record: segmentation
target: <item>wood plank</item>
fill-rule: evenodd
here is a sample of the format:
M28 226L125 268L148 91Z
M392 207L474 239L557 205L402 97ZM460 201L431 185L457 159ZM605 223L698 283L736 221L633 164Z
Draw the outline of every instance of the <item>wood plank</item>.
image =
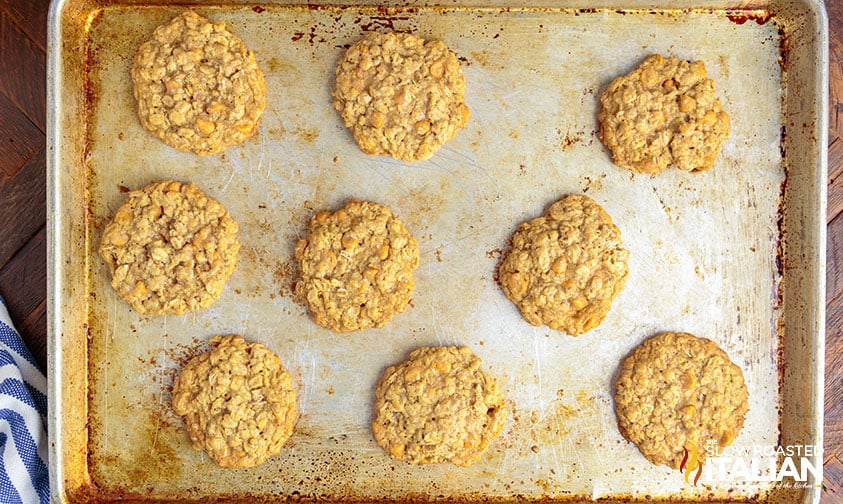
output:
M40 149L24 166L15 177L4 182L0 187L0 199L3 203L0 207L0 223L9 223L2 226L2 232L3 238L0 242L0 269L46 224L46 148L42 137Z
M830 100L828 169L829 173L828 199L827 284L827 305L825 411L824 442L825 457L822 502L843 504L843 466L839 457L843 454L843 334L843 297L840 292L843 287L843 219L843 131L843 1L825 1L829 20L830 56L829 79Z
M828 187L828 197L827 222L830 222L843 213L843 176L838 176Z
M822 504L843 504L843 485L840 484L843 482L843 465L837 457L833 457L824 465L823 480L823 489L821 499Z
M45 0L32 0L28 1L12 0L0 0L0 10L5 10L11 20L44 52L46 52L47 46L47 22L49 7L49 1Z
M36 341L46 341L46 326L45 321L43 329L35 328L39 323L40 306L45 303L46 295L46 225L0 270L0 294L4 297L12 320L25 342L33 342L33 346L40 348ZM30 345L30 351L34 350Z
M843 31L838 27L843 26L843 3L838 0L833 0L825 2L830 27L829 42L829 128L835 137L843 137Z
M833 165L829 160L829 171L833 168L839 172L835 178L829 179L828 188L827 211L827 224L832 221L843 212L843 159L840 163ZM843 145L843 139L835 143Z
M823 490L821 500L824 504L831 503L843 504L843 466L839 457L843 452L843 371L843 312L841 292L843 288L843 215L843 134L843 2L835 0L825 2L829 20L829 48L830 54L829 77L829 134L830 146L828 157L829 180L827 262L827 305L825 411L824 442L825 457Z
M45 135L4 95L0 94L0 146L0 178L7 179L15 176L21 169L36 153L45 144Z
M12 21L3 9L0 13L0 92L6 95L42 132L46 131L46 56L44 51L40 48L19 28Z
M824 448L827 462L824 466L824 486L821 499L823 503L843 503L843 465L837 455L843 454L843 334L843 298L840 293L843 288L843 222L843 150L843 63L843 3L836 1L826 2L830 30L829 103L830 107L829 128L830 147L828 153L829 187L828 212L827 269L826 366Z
M834 218L829 224L827 228L827 251L826 286L826 298L829 302L840 296L843 291L843 213Z
M826 320L826 349L825 392L824 442L825 458L840 455L843 444L843 296L838 296L827 305ZM837 483L843 485L843 479L838 479Z
M843 175L843 140L838 138L830 142L828 150L828 175L829 183Z

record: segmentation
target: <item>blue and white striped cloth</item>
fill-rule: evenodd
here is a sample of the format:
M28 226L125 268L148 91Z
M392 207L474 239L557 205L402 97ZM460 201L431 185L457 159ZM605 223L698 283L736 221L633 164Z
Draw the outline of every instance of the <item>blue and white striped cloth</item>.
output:
M34 503L47 504L50 498L48 470L47 464L48 440L46 430L47 396L47 380L12 324L4 300L0 296L0 502L7 504L19 503L26 504Z

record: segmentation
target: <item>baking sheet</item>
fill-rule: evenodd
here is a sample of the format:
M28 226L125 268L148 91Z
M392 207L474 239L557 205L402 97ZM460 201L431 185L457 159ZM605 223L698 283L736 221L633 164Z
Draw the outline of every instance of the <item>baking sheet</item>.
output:
M154 28L182 11L176 6L110 5L91 13L88 23L86 126L82 193L87 221L84 241L87 339L86 360L62 363L87 377L86 475L101 495L143 496L149 499L317 496L358 499L440 496L467 498L527 497L732 499L767 495L771 483L689 485L678 471L651 465L617 431L611 394L618 363L640 342L661 330L686 331L715 340L745 372L751 407L735 445L776 449L782 417L781 372L782 275L781 226L786 175L782 133L785 123L786 80L782 70L782 26L774 19L747 20L718 11L627 12L532 9L399 9L229 5L196 7L198 13L226 23L254 52L267 80L267 109L256 137L219 155L201 158L168 148L143 130L137 121L129 76L132 55ZM137 315L109 288L107 268L95 253L104 224L125 199L124 190L168 178L194 182L225 206L241 225L241 262L219 301L206 311L180 316ZM462 61L472 116L467 126L431 160L407 164L361 153L330 104L334 67L344 48L370 29L393 29L444 40ZM495 282L495 270L516 224L541 214L548 204L569 193L585 193L603 205L619 227L630 254L630 277L602 325L578 338L526 324ZM421 262L410 307L384 328L340 335L314 325L290 290L296 274L291 252L313 212L338 206L351 197L376 201L391 207L420 242ZM468 345L497 379L511 409L503 433L481 461L468 468L408 465L391 460L373 441L370 426L375 385L383 370L421 345ZM225 471L194 450L169 404L171 385L180 366L212 336L230 332L262 343L278 354L297 382L300 416L293 436L280 454L257 468ZM652 52L704 61L732 123L732 132L713 170L698 175L671 170L655 176L636 175L614 166L595 133L599 95L613 78L627 72Z

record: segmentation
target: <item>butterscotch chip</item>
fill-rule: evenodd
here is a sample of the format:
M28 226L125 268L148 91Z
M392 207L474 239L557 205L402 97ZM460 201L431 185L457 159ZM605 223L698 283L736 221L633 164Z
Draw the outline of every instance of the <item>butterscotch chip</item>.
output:
M296 396L292 378L282 365L278 356L259 343L248 343L239 335L213 337L212 341L215 345L212 350L195 357L186 364L175 381L172 403L175 412L183 418L186 427L195 449L205 451L221 468L251 467L262 463L268 458L278 453L292 433L297 414Z
M624 287L628 273L628 251L623 248L620 232L604 209L590 198L583 195L569 195L552 204L544 215L519 225L512 237L512 246L499 267L499 280L505 294L518 308L526 321L537 326L544 324L553 329L562 330L571 335L578 335L599 325L605 317L613 300Z
M704 462L707 454L716 448L718 453L731 444L742 428L748 408L748 394L741 369L729 359L728 355L711 340L684 333L665 332L648 339L633 351L623 362L616 385L615 406L620 431L624 437L636 444L643 455L654 464L663 464L679 470L682 460Z
M247 50L242 40L225 29L225 22L212 22L191 11L186 12L156 29L150 39L142 44L136 53L131 71L139 118L144 127L168 145L177 149L203 155L217 153L232 145L243 142L256 132L266 103L266 89L264 77L251 51Z
M178 314L207 308L221 295L225 282L236 268L240 245L237 239L238 225L221 204L207 196L193 183L184 184L174 181L165 181L150 184L139 190L132 191L103 231L99 253L110 269L112 286L138 313L161 314Z
M730 131L730 118L722 109L720 100L716 97L713 81L707 78L705 66L702 61L689 62L656 54L648 57L641 65L630 73L614 80L600 99L602 107L598 115L600 139L612 153L615 164L638 173L658 173L670 166L689 171L703 171L712 167Z
M407 360L386 370L376 389L376 417L372 425L375 440L394 458L416 464L441 463L449 462L459 466L467 466L477 461L502 431L507 409L495 379L479 369L481 360L465 347L422 347L413 351Z
M388 155L403 161L423 160L429 158L461 128L467 123L470 113L464 100L465 80L456 57L442 41L426 40L411 34L370 32L349 48L337 66L333 105L343 119L361 149L367 154Z
M402 313L406 308L414 287L413 271L418 266L419 255L417 242L396 216L384 206L376 203L351 200L340 210L319 212L311 218L309 235L297 243L295 256L300 268L301 278L296 284L295 291L306 302L313 320L320 325L338 332L346 332L385 325L395 314Z

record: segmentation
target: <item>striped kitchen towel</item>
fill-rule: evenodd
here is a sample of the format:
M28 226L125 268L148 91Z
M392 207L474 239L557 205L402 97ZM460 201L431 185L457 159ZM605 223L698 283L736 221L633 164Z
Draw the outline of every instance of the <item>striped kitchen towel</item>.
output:
M47 396L47 380L12 324L4 300L0 296L0 502L5 504L20 503L26 504L33 503L47 504L50 498L47 462L48 440L46 430Z

